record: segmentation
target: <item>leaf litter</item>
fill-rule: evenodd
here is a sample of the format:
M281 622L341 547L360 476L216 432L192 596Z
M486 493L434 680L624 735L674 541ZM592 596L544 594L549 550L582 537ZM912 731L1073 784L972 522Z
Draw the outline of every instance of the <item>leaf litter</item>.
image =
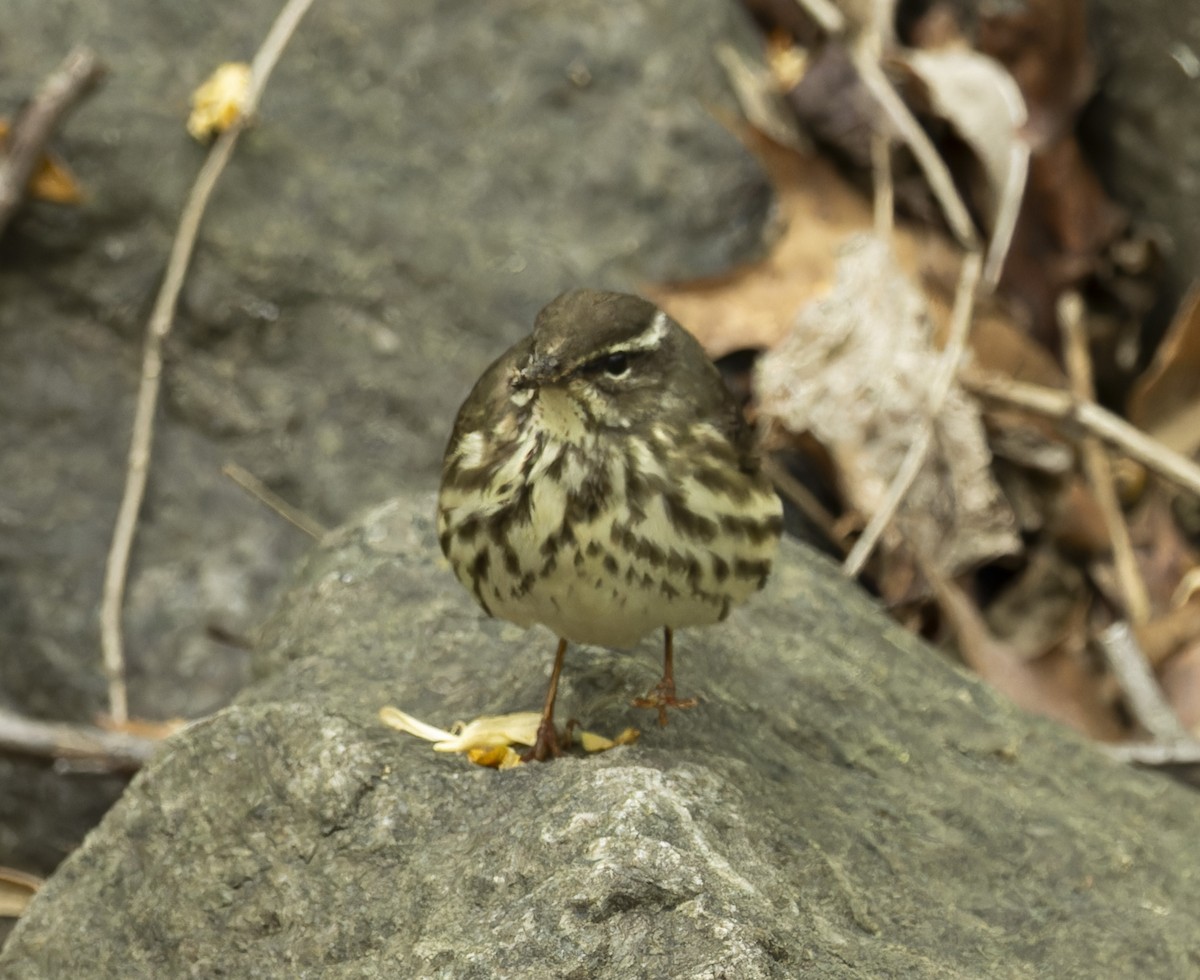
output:
M743 387L765 431L776 474L821 473L834 488L833 514L822 522L832 551L844 553L883 500L917 432L928 429L930 448L861 580L884 598L902 622L948 648L1016 703L1107 742L1143 742L1163 728L1138 714L1140 698L1123 689L1112 656L1136 656L1150 672L1191 739L1178 756L1195 757L1200 725L1200 598L1195 598L1200 530L1199 470L1189 460L1200 448L1200 287L1190 294L1144 373L1145 318L1161 293L1155 236L1108 197L1075 134L1080 112L1097 90L1084 0L1031 0L1015 8L989 6L962 19L959 6L933 2L900 30L869 38L844 6L799 5L821 13L822 24L758 9L769 30L765 60L774 74L738 69L743 98L780 142L754 130L741 134L776 186L778 213L772 247L762 261L700 282L649 284L643 290L697 335L714 358L750 350L759 356ZM975 293L966 362L935 418L929 416L929 390L946 336L963 258L908 147L897 144L861 74L866 42L873 42L886 78L925 126L987 244L989 268ZM1083 340L1071 353L1090 379L1085 392L1068 382L1061 320L1064 296L1079 305ZM902 219L881 230L873 214L870 187L889 192ZM1146 593L1146 613L1131 615L1126 578L1132 573ZM1089 401L1096 397L1128 415L1149 440ZM1132 565L1119 572L1112 540L1119 529ZM791 495L800 503L829 489L805 485ZM793 121L777 118L781 104L793 113L798 136L784 139ZM1127 643L1112 643L1116 626L1130 626ZM889 153L878 156L880 134L893 139ZM1142 756L1170 761L1173 746Z

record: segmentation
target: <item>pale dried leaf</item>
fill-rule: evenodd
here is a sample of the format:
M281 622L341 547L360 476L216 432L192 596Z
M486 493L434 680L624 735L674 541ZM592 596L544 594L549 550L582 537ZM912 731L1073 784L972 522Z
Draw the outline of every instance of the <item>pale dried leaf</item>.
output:
M498 716L483 716L465 724L456 725L454 731L448 731L428 724L394 707L383 707L379 713L380 719L388 726L434 743L433 750L441 752L467 752L473 749L500 747L513 744L534 745L541 716L539 712L520 712Z
M921 85L932 112L949 123L972 150L982 167L988 187L981 203L990 234L986 279L994 283L1013 235L1028 172L1030 148L1022 132L1028 118L1024 99L1014 79L999 62L978 52L955 46L936 50L906 52L897 59Z
M791 432L810 432L836 460L845 494L857 509L872 514L878 507L914 439L927 423L928 385L938 353L932 344L926 303L897 264L888 246L869 236L857 236L841 251L835 287L827 298L803 309L787 338L760 360L755 384L761 410ZM1020 548L1013 515L990 472L991 458L977 405L956 384L933 426L933 443L926 462L897 513L897 527L914 548L944 573L951 576Z
M23 914L27 906L43 883L43 879L16 869L0 866L0 918L16 918Z
M1190 456L1200 447L1200 285L1194 285L1180 306L1150 365L1135 384L1129 399L1129 420L1178 453Z

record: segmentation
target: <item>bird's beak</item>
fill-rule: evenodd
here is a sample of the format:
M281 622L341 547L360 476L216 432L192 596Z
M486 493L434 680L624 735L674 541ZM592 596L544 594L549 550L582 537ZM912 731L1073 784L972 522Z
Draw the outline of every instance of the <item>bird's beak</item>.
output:
M560 376L562 367L558 358L533 355L513 374L510 383L513 390L522 390L537 387Z

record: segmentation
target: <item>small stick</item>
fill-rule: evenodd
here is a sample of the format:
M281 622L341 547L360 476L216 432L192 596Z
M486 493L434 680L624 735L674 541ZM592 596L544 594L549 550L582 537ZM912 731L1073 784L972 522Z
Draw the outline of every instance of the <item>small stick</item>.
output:
M67 112L93 89L104 75L104 68L93 51L86 47L80 46L73 49L40 89L14 122L0 158L0 235L24 197L31 177L53 132Z
M1117 621L1099 635L1099 645L1135 719L1157 742L1177 742L1191 737L1180 722L1163 695L1129 624Z
M1116 570L1130 622L1137 628L1149 620L1150 606L1145 584L1141 576L1127 526L1122 514L1114 482L1110 460L1101 441L1095 435L1087 435L1082 439L1080 448L1084 470L1106 525L1112 545ZM1093 402L1095 396L1091 362L1083 322L1083 300L1076 291L1064 293L1057 305L1058 317L1064 340L1064 357L1072 393L1082 402Z
M1200 466L1151 437L1124 420L1091 401L1081 401L1068 392L1015 380L994 374L971 370L963 374L961 381L965 388L983 399L1038 414L1095 436L1172 482L1200 497Z
M835 547L845 552L842 536L837 533L835 518L813 493L782 464L767 453L762 460L762 469L780 494L790 502L822 531L828 541Z
M1148 766L1193 765L1200 764L1200 739L1190 738L1173 742L1155 742L1122 744L1102 746L1102 750L1109 756L1118 761Z
M148 476L155 411L161 385L163 344L172 327L175 309L206 206L219 178L232 155L239 136L253 114L267 80L293 30L313 0L287 0L252 63L250 84L243 116L216 139L196 179L183 210L168 261L167 268L147 326L141 376L127 466L126 482L106 566L100 617L103 658L108 685L110 715L118 725L128 720L127 694L124 676L124 652L121 619L130 553Z
M891 140L887 133L881 129L872 131L871 142L872 169L874 180L874 234L882 240L891 241L894 218L894 191L891 164Z
M108 731L90 726L46 722L26 718L0 708L0 750L45 758L74 760L97 764L110 771L132 772L142 767L161 745L160 741L121 732Z
M980 250L980 242L967 209L955 186L949 170L926 133L886 77L877 57L872 56L867 46L861 43L852 43L849 47L849 55L865 87L872 96L903 142L909 147L922 170L953 234L967 251L974 252Z
M222 473L248 492L253 497L275 512L281 517L314 539L321 539L328 531L325 527L299 509L291 505L251 473L235 462L227 462L222 469Z
M804 9L825 32L831 35L840 35L846 30L845 16L832 0L797 0L797 4Z
M857 577L923 465L932 439L933 428L951 390L964 355L970 328L975 295L980 280L982 260L978 251L964 255L947 342L938 366L938 372L930 388L926 409L927 415L895 475L885 497L842 565L842 573L848 577Z

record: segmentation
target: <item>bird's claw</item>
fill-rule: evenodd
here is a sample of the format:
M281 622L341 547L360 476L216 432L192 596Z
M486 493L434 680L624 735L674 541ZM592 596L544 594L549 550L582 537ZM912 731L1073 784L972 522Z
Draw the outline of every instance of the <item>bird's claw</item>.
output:
M669 682L663 680L645 696L634 699L633 703L635 707L649 709L657 709L659 726L664 727L668 724L668 708L689 709L695 707L700 702L694 697L681 699L677 697L673 681Z

